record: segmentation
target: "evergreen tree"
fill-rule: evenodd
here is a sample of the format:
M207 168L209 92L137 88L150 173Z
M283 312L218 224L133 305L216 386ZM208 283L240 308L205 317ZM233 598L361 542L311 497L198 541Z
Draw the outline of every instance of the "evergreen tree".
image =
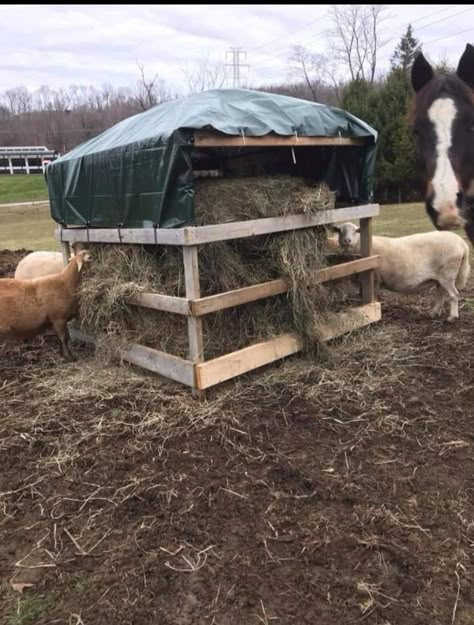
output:
M416 55L421 49L419 42L416 38L414 38L411 25L409 25L406 32L402 37L399 43L396 47L393 55L391 59L391 65L392 69L400 69L406 73L407 73L411 66Z

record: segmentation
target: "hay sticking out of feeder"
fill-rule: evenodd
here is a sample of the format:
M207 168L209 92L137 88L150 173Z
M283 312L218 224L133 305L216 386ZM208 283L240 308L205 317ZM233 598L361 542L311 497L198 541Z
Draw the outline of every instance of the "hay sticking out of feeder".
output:
M204 347L206 358L211 358L288 331L296 331L303 336L308 350L321 353L323 347L318 335L317 321L326 317L333 306L334 290L317 283L314 272L325 265L323 242L326 237L325 226L208 244L200 246L199 263L202 297L284 277L289 283L289 293L207 315L203 319ZM139 292L155 292L181 297L185 297L184 274L181 248L170 247L104 245L94 246L94 261L84 278L81 293L80 315L82 328L96 336L99 354L107 358L130 343L140 343L186 358L188 349L187 322L185 317L130 305L126 300ZM208 179L196 181L196 218L200 225L312 212L334 208L334 195L326 185L307 185L304 181L286 176L237 179Z

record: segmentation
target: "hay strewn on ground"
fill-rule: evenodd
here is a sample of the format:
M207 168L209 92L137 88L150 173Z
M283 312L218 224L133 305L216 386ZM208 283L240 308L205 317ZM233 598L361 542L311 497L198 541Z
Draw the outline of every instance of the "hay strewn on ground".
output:
M203 319L206 357L213 357L242 347L256 340L294 329L304 336L308 350L322 350L315 321L325 317L332 308L335 291L317 283L314 272L325 265L323 242L326 237L326 227L320 227L200 246L199 260L202 296L216 294L285 276L291 286L287 294L210 315ZM100 352L115 351L118 346L128 342L137 342L187 357L187 321L179 316L131 306L126 301L141 290L185 297L184 274L181 249L172 247L100 245L94 248L95 262L84 279L81 294L81 323L83 328L97 337ZM200 225L312 212L334 208L334 195L325 184L308 184L303 180L286 176L255 178L196 180L196 221Z

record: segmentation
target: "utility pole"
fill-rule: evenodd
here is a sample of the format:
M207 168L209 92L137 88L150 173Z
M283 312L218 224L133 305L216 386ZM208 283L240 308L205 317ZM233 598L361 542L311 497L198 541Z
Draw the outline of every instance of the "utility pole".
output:
M246 62L247 58L247 53L240 48L236 47L231 47L229 51L226 52L226 62L228 59L229 55L232 55L232 61L228 63L225 63L225 67L233 67L232 77L233 75L233 88L241 88L241 69L245 68L249 69L249 65L245 63L241 63L240 55L243 55Z

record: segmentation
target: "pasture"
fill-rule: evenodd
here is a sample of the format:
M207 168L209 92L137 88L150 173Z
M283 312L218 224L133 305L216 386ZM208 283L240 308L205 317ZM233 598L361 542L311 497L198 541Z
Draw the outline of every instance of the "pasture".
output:
M128 623L169 625L300 624L435 625L474 622L473 560L474 552L474 464L472 422L474 415L474 276L461 294L460 321L453 325L427 317L432 298L382 293L383 320L334 343L329 361L313 362L295 356L212 390L202 404L192 399L187 388L135 369L96 362L90 347L74 346L78 362L64 365L51 334L23 344L0 344L0 451L2 458L0 490L0 621L18 625ZM26 249L56 249L47 208L0 211L0 276L11 275ZM374 222L375 234L399 235L433 229L421 205L388 205Z

